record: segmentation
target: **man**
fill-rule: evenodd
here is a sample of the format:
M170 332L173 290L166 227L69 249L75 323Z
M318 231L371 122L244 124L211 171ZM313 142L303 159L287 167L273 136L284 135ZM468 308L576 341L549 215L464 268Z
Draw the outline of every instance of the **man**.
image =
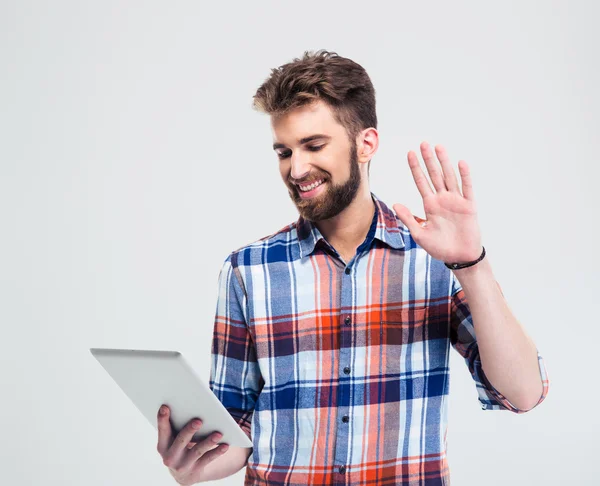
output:
M466 360L483 409L525 412L540 404L549 390L544 363L535 346L511 312L494 277L480 237L473 191L467 163L458 161L461 186L444 149L423 143L420 148L432 185L428 181L414 152L408 152L408 163L424 204L426 220L419 219L398 203L391 210L369 190L368 168L378 146L375 91L363 67L334 53L319 51L275 69L254 96L254 107L270 116L281 177L300 214L299 220L273 234L229 254L219 276L219 292L212 347L211 389L255 444L252 449L217 446L209 440L189 444L195 428L191 422L174 438L166 415L159 415L159 453L180 485L227 477L246 466L245 485L305 484L449 485L446 445L449 349L452 345Z

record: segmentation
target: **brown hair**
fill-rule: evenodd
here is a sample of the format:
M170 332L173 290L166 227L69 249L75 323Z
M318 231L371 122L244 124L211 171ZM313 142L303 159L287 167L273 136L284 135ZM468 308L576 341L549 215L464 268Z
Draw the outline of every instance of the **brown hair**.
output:
M340 56L334 52L320 50L316 52L305 51L302 58L296 58L291 62L271 70L271 74L258 89L253 97L253 108L260 112L275 116L283 115L293 109L321 100L331 107L336 121L344 126L351 143L356 143L356 137L360 131L370 127L377 128L375 90L369 77L364 68L352 60Z

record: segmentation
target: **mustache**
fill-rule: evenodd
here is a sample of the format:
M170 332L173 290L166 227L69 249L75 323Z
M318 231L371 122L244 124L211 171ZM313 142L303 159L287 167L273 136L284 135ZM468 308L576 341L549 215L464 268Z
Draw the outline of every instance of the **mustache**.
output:
M327 176L323 174L324 175L320 175L308 177L302 178L304 179L297 180L290 178L288 178L288 182L292 185L303 185L309 182L312 182L324 179L327 179Z

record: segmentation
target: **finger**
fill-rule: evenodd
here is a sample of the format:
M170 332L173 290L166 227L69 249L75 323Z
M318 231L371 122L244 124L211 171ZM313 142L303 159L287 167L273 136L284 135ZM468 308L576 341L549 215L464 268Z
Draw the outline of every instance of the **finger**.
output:
M223 446L217 443L222 436L215 433L203 440L196 444L196 446L189 451L185 458L182 462L182 468L187 469L191 469L199 459L203 458L203 456L211 452L216 448Z
M219 457L224 455L229 449L229 444L220 444L219 446L203 454L201 458L196 463L198 468L204 468L208 464Z
M462 191L465 198L469 200L474 201L474 194L470 172L469 168L467 164L464 160L460 160L458 164L460 174L462 182Z
M202 421L199 419L193 419L188 422L176 436L167 453L170 458L174 458L177 463L178 458L182 457L185 450L195 434L202 426Z
M413 151L409 151L407 156L412 175L419 192L423 198L433 195L434 193L430 185L428 180L420 166L419 161L416 155Z
M459 188L458 183L455 172L450 161L446 151L444 147L440 145L436 145L435 150L436 154L441 164L442 168L445 185L448 191L459 192Z
M409 230L413 237L418 238L418 236L422 230L420 224L406 207L400 204L394 204L393 208L401 221Z
M443 174L440 165L436 159L427 142L422 142L420 146L421 152L431 180L436 191L444 191L447 189L445 184Z
M163 404L158 413L157 420L158 438L157 449L160 455L164 457L173 439L173 435L171 426L169 418L170 412L169 408ZM165 411L164 415L161 415L161 411Z

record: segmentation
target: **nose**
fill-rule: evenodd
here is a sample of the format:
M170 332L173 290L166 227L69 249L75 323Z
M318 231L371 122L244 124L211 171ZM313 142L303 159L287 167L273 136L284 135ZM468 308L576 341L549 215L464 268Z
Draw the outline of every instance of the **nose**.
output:
M295 181L302 180L310 171L310 165L308 162L307 156L303 156L302 154L298 152L291 154L291 168L290 177Z

